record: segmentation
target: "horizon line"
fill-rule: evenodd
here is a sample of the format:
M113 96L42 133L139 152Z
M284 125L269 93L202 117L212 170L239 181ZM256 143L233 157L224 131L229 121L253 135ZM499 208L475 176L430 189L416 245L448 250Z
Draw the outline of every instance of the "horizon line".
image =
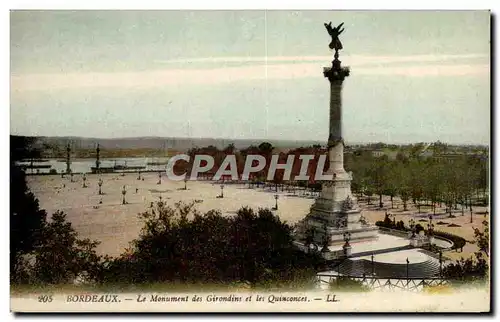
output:
M327 140L311 139L300 139L296 140L290 139L266 138L268 139L260 138L239 138L217 137L196 137L174 136L142 136L120 137L91 137L72 135L32 135L14 134L10 133L10 136L15 136L39 138L71 138L93 140L116 140L139 139L173 139L196 140L213 140L236 141L258 141L263 142L272 141L295 142L316 142L322 145L327 144ZM449 145L468 146L484 146L489 147L491 143L478 143L480 142L473 143L471 142L451 143L439 140L431 141L423 141L401 142L367 141L352 141L349 143L345 140L346 143L353 145L360 144L368 145L371 144L376 144L380 143L390 145L411 145L423 143L425 144L430 143L436 143L438 142Z

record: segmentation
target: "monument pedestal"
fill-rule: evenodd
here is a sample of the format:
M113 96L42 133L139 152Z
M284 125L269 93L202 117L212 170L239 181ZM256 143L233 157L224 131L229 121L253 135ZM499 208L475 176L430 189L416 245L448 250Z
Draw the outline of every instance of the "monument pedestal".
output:
M352 249L350 245L349 244L345 244L343 247L344 256L346 257L350 257L352 252Z
M342 106L341 93L344 79L350 74L349 68L341 67L341 63L338 59L338 52L337 50L331 67L324 68L323 73L330 83L330 101L329 134L328 140L329 166L326 174L332 176L332 180L323 183L321 193L312 206L309 213L296 227L296 241L306 246L310 243L332 246L346 243L350 240L354 242L372 240L378 238L378 227L368 223L362 215L356 200L351 191L352 174L345 171L343 164L343 158L344 142L342 136L341 118L342 114L341 110ZM334 259L343 256L350 256L351 249L349 245L341 251L331 252L323 256Z

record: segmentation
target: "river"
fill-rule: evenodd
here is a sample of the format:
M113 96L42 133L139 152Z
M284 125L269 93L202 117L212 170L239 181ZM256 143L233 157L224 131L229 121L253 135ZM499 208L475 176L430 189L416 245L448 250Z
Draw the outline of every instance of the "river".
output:
M166 168L166 164L156 165L148 165L147 162L157 162L164 163L168 161L169 157L157 158L151 158L138 157L134 158L119 158L101 159L100 167L113 167L114 165L139 166L145 166L144 171L164 171ZM34 161L32 165L50 165L50 168L30 169L26 169L26 173L49 173L51 169L55 169L59 173L66 172L66 162L61 159L49 159L45 162L40 162ZM73 173L91 173L91 167L95 167L95 159L76 159L71 161L71 169ZM23 162L18 162L19 165L30 165L30 161L25 161Z

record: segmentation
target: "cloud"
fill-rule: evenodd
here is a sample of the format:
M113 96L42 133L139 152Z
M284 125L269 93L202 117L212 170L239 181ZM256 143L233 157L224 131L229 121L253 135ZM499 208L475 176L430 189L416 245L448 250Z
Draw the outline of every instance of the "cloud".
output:
M479 64L477 65L438 65L416 66L390 67L386 68L382 67L374 68L364 68L356 71L357 74L368 75L377 75L381 76L385 75L415 77L439 77L462 76L475 76L479 75L488 76L490 73L490 66L485 64Z
M166 64L183 64L214 63L218 64L223 63L247 63L251 62L258 63L289 62L319 62L324 63L329 61L334 57L331 55L329 56L257 56L247 57L243 56L235 57L213 57L191 58L167 60L156 60L155 63ZM485 58L489 59L489 56L484 54L465 54L461 55L421 55L399 56L378 56L356 55L342 55L342 60L347 62L353 66L375 64L383 64L411 62L431 62L457 60L465 60L481 58Z
M300 78L319 77L328 58L316 56L306 56L304 57L267 57L237 57L215 58L201 58L194 60L186 60L166 61L170 64L180 65L190 62L211 62L219 64L223 62L262 62L263 58L265 64L255 64L233 67L214 66L210 68L167 68L149 71L138 71L107 73L92 72L88 73L28 74L11 75L11 92L15 94L30 91L49 91L65 89L96 88L145 89L167 87L177 87L202 84L210 85L227 84L238 82L279 79L284 80L291 80ZM445 76L488 75L490 71L490 65L485 63L475 64L465 64L449 63L450 60L468 60L472 58L485 57L484 55L421 55L419 56L362 56L342 57L343 61L348 63L351 67L359 66L352 72L359 75L392 75L414 77L440 77ZM391 66L392 63L419 63L419 65ZM421 64L421 63L442 62L439 64ZM368 66L376 62L376 66Z

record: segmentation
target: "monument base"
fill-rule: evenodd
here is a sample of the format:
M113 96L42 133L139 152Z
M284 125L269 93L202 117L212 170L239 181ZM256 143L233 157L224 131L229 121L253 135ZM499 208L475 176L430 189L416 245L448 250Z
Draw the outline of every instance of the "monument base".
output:
M338 245L344 243L345 233L349 233L349 239L353 242L376 239L378 236L378 232L379 228L377 226L368 224L355 228L349 228L349 227L342 229L327 224L323 221L313 216L308 216L299 224L303 225L301 231L297 233L297 239L302 239L298 236L301 236L304 241L309 237L313 242L323 245L325 242L325 236L328 241L328 246Z
M336 202L331 199L326 199L319 197L311 208L311 212L296 225L294 232L295 241L297 245L301 244L304 250L309 250L311 245L315 245L312 248L322 249L322 256L328 260L333 260L350 256L350 247L348 250L348 255L342 248L348 241L354 244L363 243L368 243L377 241L379 236L379 227L368 223L361 214L360 210L356 204L341 210L326 210L329 209L335 209ZM333 251L327 248L334 248L339 250Z

